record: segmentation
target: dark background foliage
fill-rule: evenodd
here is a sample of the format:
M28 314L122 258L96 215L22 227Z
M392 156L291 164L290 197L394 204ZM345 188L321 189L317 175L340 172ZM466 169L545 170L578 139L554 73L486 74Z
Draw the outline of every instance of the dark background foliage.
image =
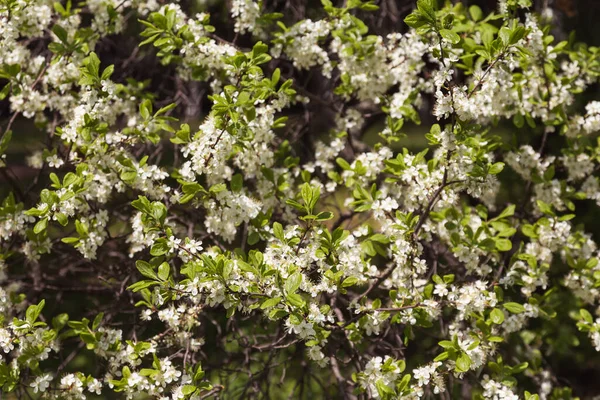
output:
M114 312L118 309L122 319L111 322L127 331L136 328L134 300L130 291L123 290L131 276L132 260L128 259L123 240L110 240L105 244L111 249L102 260L88 261L81 259L75 250L59 242L55 245L59 251L50 264L45 260L34 271L24 264L13 263L15 276L23 275L27 297L33 302L44 296L48 301L45 313L68 312L73 318L92 317L97 311ZM208 84L200 82L187 82L178 78L174 67L161 65L151 48L138 48L140 24L130 23L126 32L108 37L98 43L96 50L104 66L115 64L114 81L121 82L133 77L137 81L148 80L156 100L156 108L172 102L179 103L176 111L189 125L196 126L208 112L211 105L207 98ZM271 61L267 69L281 68L283 77L294 79L301 92L312 100L310 105L292 110L293 115L283 135L288 137L302 157L311 158L314 139L323 135L332 126L334 111L343 105L332 93L334 84L315 71L298 72L283 61ZM556 353L547 366L556 374L560 383L574 388L574 392L581 396L600 395L600 358L588 342L577 343L579 335L569 315L558 315L555 320L540 322L540 332L558 332L551 340ZM37 193L47 182L36 179L37 173L26 166L25 156L35 149L44 147L47 139L45 132L38 130L31 121L17 119L13 127L15 134L8 153L11 169L0 169L0 198L15 190L27 209L37 202ZM557 40L564 40L573 31L577 40L595 46L600 45L600 0L533 0L537 11L548 5L554 12L552 31ZM402 19L414 8L415 0L381 0L379 12L360 14L372 33L383 35L396 31L404 32L407 28ZM190 0L182 0L181 7L190 15L200 11L209 12L218 36L243 48L250 47L253 41L249 35L236 36L232 28L228 1L209 1L203 7ZM320 18L322 14L320 0L263 0L264 8L272 12L282 12L287 26L305 18ZM207 344L204 350L214 352L205 356L210 360L205 367L210 370L212 362L218 364L228 360L222 359L227 343L215 340L221 330L232 330L226 319L215 314L215 319L203 322ZM408 136L397 145L417 150L426 144L423 135L433 121L426 103L421 113L422 127L406 125ZM378 140L377 132L383 119L372 104L351 104L370 114L361 138L368 146ZM593 213L583 200L578 206L579 222L600 241L600 224L595 223L600 216ZM84 354L73 348L71 355L56 367L91 372L96 368ZM513 187L509 176L503 195L504 199L519 204L524 193L523 185L515 177ZM467 6L477 4L486 12L493 11L497 4L496 0L461 1ZM8 101L0 101L0 127L4 127L11 115ZM600 99L600 89L596 84L580 97L581 105L592 99ZM509 125L496 128L509 144L517 140ZM173 149L169 143L162 143L164 159L172 160ZM562 138L556 137L549 142L550 149L560 149ZM116 199L112 206L120 207L127 203L127 199ZM252 319L241 318L237 324L256 324ZM31 42L31 49L48 44ZM291 375L305 373L299 370L286 372ZM526 137L539 141L540 137L532 134ZM143 335L153 334L151 325ZM78 263L69 263L74 259L79 259ZM131 21L138 17L130 14ZM424 341L436 339L424 337Z

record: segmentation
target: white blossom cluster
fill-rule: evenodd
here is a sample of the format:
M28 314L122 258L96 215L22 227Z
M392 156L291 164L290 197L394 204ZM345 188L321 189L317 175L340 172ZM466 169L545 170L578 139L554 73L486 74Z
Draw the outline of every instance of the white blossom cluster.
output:
M480 7L420 0L406 20L407 32L378 34L359 14L377 9L374 1L323 2L324 7L299 20L269 10L269 1L234 0L227 3L233 41L218 36L207 11L191 15L185 4L144 1L89 0L80 4L27 0L0 3L0 76L12 117L0 134L0 155L8 194L0 205L0 390L57 399L116 398L198 399L240 391L243 397L272 386L322 379L342 398L351 392L366 398L407 399L466 396L497 400L563 398L569 390L542 359L578 342L600 351L600 254L583 208L600 206L599 160L600 102L593 100L579 108L579 94L599 83L600 50L555 40L549 33L550 10L536 16L527 0L499 1L498 10L484 17ZM35 124L47 138L24 158L34 177L25 188L13 179L11 148L18 136L16 121ZM170 73L178 94L167 100L155 84L126 79L139 51ZM103 45L137 27L141 29L141 49L110 66ZM179 116L181 102L191 103L185 85L202 83L202 99L211 109L196 122ZM60 300L70 289L87 297L84 309L62 314ZM428 145L414 145L406 126L432 123L422 130ZM81 350L94 366L92 374L77 371L72 358ZM517 132L512 142L495 132L501 124ZM308 84L315 74L324 92L314 95ZM573 340L567 343L556 326L568 331ZM241 386L228 377L243 373ZM108 292L115 303L102 305ZM367 130L380 136L367 141Z

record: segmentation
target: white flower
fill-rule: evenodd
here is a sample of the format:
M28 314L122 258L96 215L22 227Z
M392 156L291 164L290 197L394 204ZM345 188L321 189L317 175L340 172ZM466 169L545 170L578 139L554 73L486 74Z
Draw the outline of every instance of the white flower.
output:
M100 381L96 379L92 379L88 384L87 387L88 391L89 391L98 395L100 395L102 390L102 385Z
M49 374L45 374L43 375L37 376L33 382L29 385L33 388L33 392L36 393L41 392L45 392L48 387L49 387L50 383L52 380L52 376Z
M11 335L10 331L7 330L3 328L0 328L0 347L4 353L8 353L12 350L14 349L13 339Z
M289 332L297 334L300 338L305 339L311 337L315 337L316 333L312 324L303 320L299 324L293 325L289 319L286 322Z
M152 317L153 311L150 309L147 309L143 310L141 315L140 318L145 321L148 321L152 319Z
M46 159L47 164L48 162L49 167L53 168L57 168L61 167L64 163L64 161L55 154L50 156L49 155Z
M173 236L170 236L168 239L168 245L170 250L169 251L170 253L177 252L178 249L181 242L181 239L177 238Z
M69 374L61 378L60 385L60 389L61 389L67 392L72 396L77 397L83 393L83 384L80 378L75 374Z
M485 399L496 400L518 400L519 398L510 388L503 384L490 379L488 375L484 375L484 381L483 385L484 391L483 396Z
M437 374L436 369L441 366L441 362L435 362L413 370L413 376L417 381L418 386L424 386L428 385L431 380L436 378Z
M144 380L145 378L137 372L133 372L129 377L127 381L127 383L129 387L134 387L141 384Z

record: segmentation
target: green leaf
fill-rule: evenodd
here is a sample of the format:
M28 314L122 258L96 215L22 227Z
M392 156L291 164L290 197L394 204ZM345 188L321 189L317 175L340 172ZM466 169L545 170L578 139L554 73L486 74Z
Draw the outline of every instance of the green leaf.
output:
M490 316L490 318L493 323L499 325L500 323L501 325L505 318L504 312L497 308L495 308L491 311Z
M554 216L556 215L549 204L546 203L539 199L535 201L540 211L545 214L550 216Z
M495 175L501 172L504 168L504 163L502 162L496 162L498 163L494 163L489 169L489 174Z
M524 126L525 122L525 120L522 114L517 113L517 114L514 115L512 120L514 124L517 128L521 128Z
M509 44L512 45L516 44L516 43L524 37L527 32L525 28L521 26L516 26L512 31L509 40ZM560 42L565 44L568 42Z
M272 85L276 85L279 81L281 72L279 68L276 68L273 72L271 79L271 81Z
M164 262L158 266L158 276L161 280L165 281L169 279L170 273L170 267L168 263Z
M151 213L151 204L149 200L144 196L138 196L138 199L135 200L131 203L133 207L139 211L140 211L147 214Z
M291 294L291 293L295 293L298 288L299 288L303 280L302 273L298 271L288 277L286 281L284 286L286 293Z
M505 26L506 27L502 27L499 32L499 36L505 46L509 45L510 43L510 36L511 32L509 28Z
M5 152L12 138L12 131L8 130L0 140L0 156Z
M354 277L347 277L342 283L342 287L347 288L345 287L350 287L356 285L358 282L358 278Z
M551 181L555 174L555 169L554 165L550 165L546 171L544 172L543 177L544 180L549 182L550 181Z
M518 314L526 311L523 305L518 303L512 302L508 302L503 305L506 310L514 314Z
M182 393L184 396L188 396L194 393L197 389L194 385L191 385L187 384L189 385L184 385L182 388Z
M311 187L309 183L304 183L301 188L301 195L302 199L309 210L313 210L310 206L313 202L313 192Z
M134 292L135 293L152 286L160 284L158 281L143 280L135 283L129 286L128 285L128 290L130 290Z
M442 361L448 359L449 355L450 354L446 351L445 351L441 353L436 357L434 359L435 362Z
M316 220L319 221L325 221L329 220L333 218L333 213L329 212L321 212L316 216Z
M166 240L162 239L158 239L153 245L150 250L150 254L154 256L160 256L165 254L170 251L170 248Z
M152 112L152 104L150 100L149 99L145 99L141 104L140 102L139 110L140 114L144 120L145 120L149 119Z
M510 251L512 248L512 243L509 239L503 238L495 238L495 246L498 251Z
M407 375L404 375L401 381L397 386L398 391L401 392L402 392L407 388L411 378L411 375L409 374L405 374Z
M471 360L469 356L464 352L462 352L456 360L456 371L459 372L465 372L469 371L471 364Z
M52 318L52 324L53 328L57 331L61 329L67 324L68 320L68 314L64 313L62 313Z
M525 119L527 123L530 128L535 128L536 126L535 120L533 119L529 113L528 112L525 116Z
M435 12L436 4L437 0L417 0L417 9L426 20L431 24L435 24L436 20Z
M33 324L37 319L39 315L43 309L45 305L45 300L43 299L36 305L31 305L27 308L26 313L26 320L31 324Z
M68 33L62 26L58 25L54 25L52 28L52 32L57 36L60 41L66 44L68 44Z
M243 187L243 178L241 174L236 174L232 176L230 187L231 185L231 191L234 192L240 192Z
M264 309L276 306L277 305L281 302L281 297L273 297L275 298L268 299L263 302L260 307L262 309Z
M92 324L92 330L97 330L97 329L100 325L104 316L104 312L100 312L95 318Z
M482 19L483 15L483 13L480 7L476 5L473 5L469 7L469 13L472 19L476 22Z
M291 199L287 199L286 202L287 205L291 206L300 211L302 211L304 210L304 206L302 204L295 200Z
M593 318L591 314L585 309L581 309L580 312L580 314L584 321L585 321L591 324L593 323Z
M291 293L286 296L286 298L290 305L294 306L292 307L300 308L304 307L305 303L305 302L299 294L295 293Z
M496 218L493 218L496 220L508 217L513 216L515 211L515 205L510 205L502 211Z
M42 231L46 230L48 223L48 219L47 217L38 221L34 227L33 230L34 233L37 234L41 233Z
M415 29L419 28L427 24L427 21L420 13L414 12L410 14L403 21L409 26Z
M522 363L521 363L512 367L510 371L511 373L512 374L516 374L520 373L524 371L528 368L528 362L524 362Z
M135 181L137 177L137 172L133 170L124 170L120 175L121 180L125 181L123 182L131 183Z
M273 233L276 238L283 242L285 241L285 238L283 228L280 222L274 222L273 225Z
M350 165L347 161L342 158L338 157L336 160L336 163L344 170L351 170L351 166Z
M214 185L209 188L209 192L213 194L216 194L226 190L227 188L225 184L224 183L220 183Z
M538 235L537 234L535 231L535 226L530 224L526 224L522 226L521 230L525 236L532 238L537 238Z
M112 75L114 71L114 65L111 65L104 69L104 70L101 76L101 79L104 80L108 80Z
M258 56L267 52L268 50L268 46L264 43L260 41L253 46L251 56L252 54L252 58L256 58Z
M166 20L166 24L167 30L172 30L175 24L177 15L175 10L173 9L168 9L165 14Z
M11 86L13 86L9 83L7 83L0 92L0 101L5 99L7 97L11 90ZM1 145L0 147L0 154L4 152L1 149Z
M452 44L456 44L460 42L460 36L456 33L448 29L441 29L439 32L442 37L446 40Z
M145 261L141 260L137 260L139 261L136 261L136 267L141 274L146 277L152 279L156 280L157 276L154 270L150 264Z
M55 216L60 225L65 226L68 224L68 218L66 214L62 213L56 213Z
M384 398L388 398L395 393L394 389L390 388L382 379L378 379L375 384L379 397Z
M100 61L96 53L92 52L91 52L87 59L87 61L86 66L88 70L93 77L97 78L99 77L99 73Z

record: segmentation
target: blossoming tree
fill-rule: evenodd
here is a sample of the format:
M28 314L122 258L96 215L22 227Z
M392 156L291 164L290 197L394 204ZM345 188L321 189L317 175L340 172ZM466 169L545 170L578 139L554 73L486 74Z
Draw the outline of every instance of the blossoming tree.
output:
M92 399L317 398L569 399L578 394L556 365L566 359L598 369L600 342L600 264L585 211L600 205L600 102L583 100L600 76L600 50L571 39L560 41L551 36L552 9L534 10L530 0L503 0L491 11L465 1L420 0L403 4L390 0L296 1L159 2L147 0L0 0L0 97L8 113L0 129L0 273L0 393L12 398Z

